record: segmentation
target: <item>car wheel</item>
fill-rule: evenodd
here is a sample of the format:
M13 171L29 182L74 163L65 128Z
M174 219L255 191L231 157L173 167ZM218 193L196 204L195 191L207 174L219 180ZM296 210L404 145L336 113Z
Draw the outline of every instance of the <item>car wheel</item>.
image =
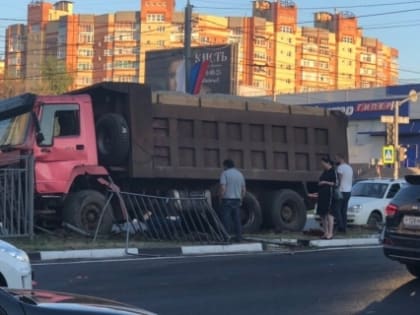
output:
M381 229L382 223L383 225L383 220L382 216L379 212L375 211L370 214L370 215L367 222L367 227L370 229Z
M412 275L416 277L420 277L420 265L418 264L406 264L407 269Z

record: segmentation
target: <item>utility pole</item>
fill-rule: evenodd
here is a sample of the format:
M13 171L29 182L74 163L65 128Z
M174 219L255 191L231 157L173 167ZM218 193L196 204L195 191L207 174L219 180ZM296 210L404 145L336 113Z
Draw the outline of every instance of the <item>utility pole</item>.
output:
M192 55L191 46L192 23L192 10L193 6L190 4L190 0L187 0L187 4L185 8L184 23L184 48L185 70L185 89L188 94L190 87L190 79Z
M399 138L398 140L399 134L399 108L402 103L403 102L396 101L394 104L395 108L394 109L394 119L393 123L394 125L393 129L394 135L394 144L393 142L395 155L394 162L393 178L398 180L399 174L399 164L400 162L398 157L397 152L399 152Z
M410 90L408 97L400 101L395 102L394 107L394 122L393 120L394 126L394 151L396 156L400 149L399 146L399 121L400 117L399 116L399 107L403 104L409 101L413 103L417 101L418 97L418 93L414 90ZM393 177L394 179L398 179L399 175L399 170L400 164L399 158L395 158L394 165L394 172Z

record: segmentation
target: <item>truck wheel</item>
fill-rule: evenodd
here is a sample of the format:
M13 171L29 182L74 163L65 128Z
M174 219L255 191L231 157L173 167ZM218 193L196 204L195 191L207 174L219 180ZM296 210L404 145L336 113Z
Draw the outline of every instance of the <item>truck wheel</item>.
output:
M93 190L83 190L70 194L66 200L63 210L63 221L73 225L78 228L88 233L95 233L101 213L107 201L105 195ZM106 234L110 232L113 222L113 211L111 205L108 205L108 209L104 213L99 231L100 234Z
M286 189L273 193L272 197L269 203L269 217L271 225L273 225L275 229L280 231L284 230L295 231L301 231L305 225L307 216L305 204L302 198L299 194L294 191Z
M253 194L247 192L242 202L241 209L241 218L242 228L244 233L251 233L259 231L262 223L262 213L260 205L258 201Z
M414 276L418 278L420 277L420 265L418 264L406 264L406 267L409 272Z
M120 114L109 113L102 116L96 123L96 130L98 153L101 164L106 165L118 165L123 163L127 158L130 146L129 129L126 120Z

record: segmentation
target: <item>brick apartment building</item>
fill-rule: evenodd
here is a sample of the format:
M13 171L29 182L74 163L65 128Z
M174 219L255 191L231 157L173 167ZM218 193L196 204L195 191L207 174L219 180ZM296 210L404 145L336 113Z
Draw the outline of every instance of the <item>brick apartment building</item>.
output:
M238 48L236 63L237 93L241 95L272 95L288 93L335 90L340 89L377 87L396 84L398 79L398 50L383 44L379 39L365 37L355 16L350 13L315 12L313 27L302 27L298 25L298 6L290 0L272 1L253 1L253 17L221 17L194 13L192 21L192 46L235 44ZM143 82L145 74L145 53L152 50L178 48L183 46L184 32L184 12L175 12L175 0L142 0L139 11L118 12L100 15L74 14L72 1L60 1L54 4L42 1L32 1L28 6L28 20L26 25L18 24L9 26L6 31L5 72L6 79L25 79L28 85L41 79L41 66L47 56L53 56L64 62L68 73L74 77L72 89L103 81Z

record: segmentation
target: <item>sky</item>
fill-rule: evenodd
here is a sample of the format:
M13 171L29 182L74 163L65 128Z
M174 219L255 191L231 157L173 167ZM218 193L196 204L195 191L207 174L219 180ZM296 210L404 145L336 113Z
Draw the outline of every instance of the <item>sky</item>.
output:
M399 49L400 84L420 83L420 62L418 56L420 52L420 21L418 17L420 13L420 1L384 0L293 0L299 9L298 22L300 26L313 26L313 13L319 11L333 12L338 11L348 11L358 17L359 26L363 28L363 36L379 38L384 44ZM193 7L193 11L198 13L225 16L251 16L251 0L189 0ZM125 10L134 11L140 10L140 0L79 0L74 2L74 13L101 14ZM16 0L10 1L0 0L3 4L0 16L0 43L4 41L5 35L4 31L8 25L18 23L26 23L27 5L32 1L28 0ZM188 0L176 0L176 10L183 10ZM0 45L2 50L5 45Z

